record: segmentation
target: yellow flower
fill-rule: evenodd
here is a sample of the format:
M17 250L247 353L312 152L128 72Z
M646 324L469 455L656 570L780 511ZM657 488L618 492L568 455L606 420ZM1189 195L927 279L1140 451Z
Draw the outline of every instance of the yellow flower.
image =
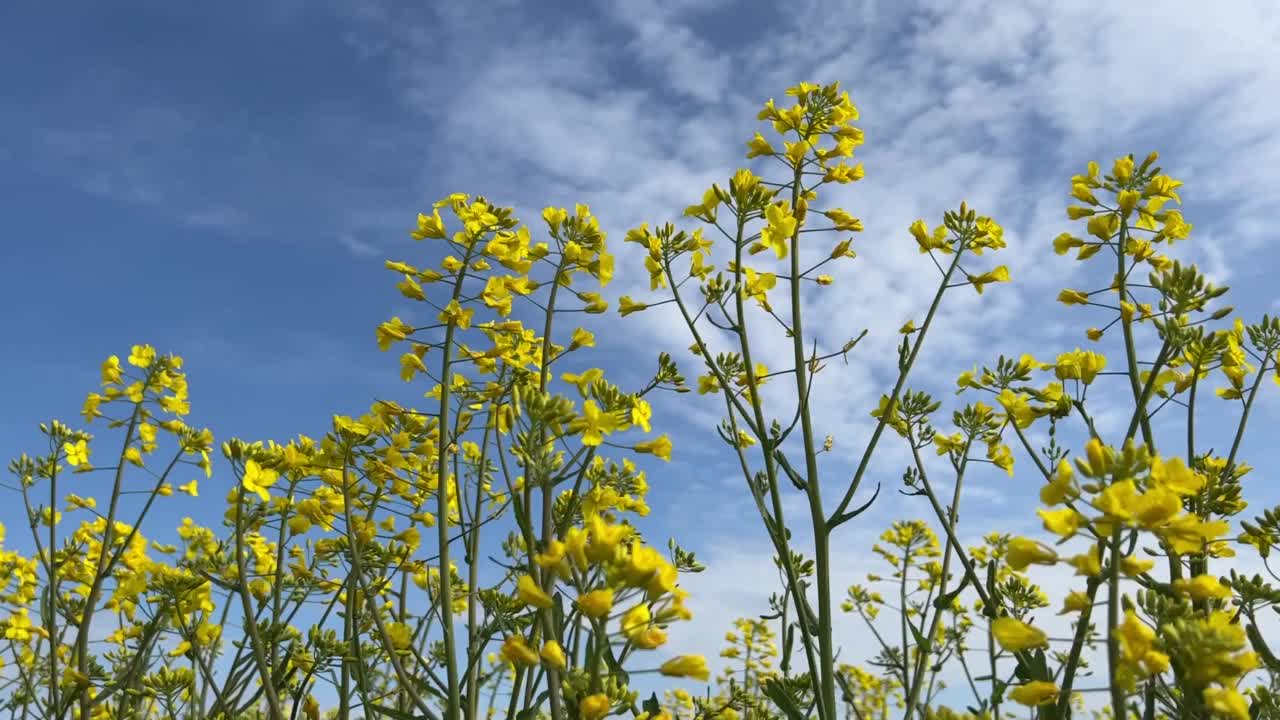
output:
M1231 589L1220 582L1217 577L1206 574L1202 574L1189 579L1178 579L1173 581L1173 588L1177 592L1191 596L1194 600L1225 599L1230 598L1232 594Z
M934 435L933 441L935 446L937 455L941 456L953 452L958 452L964 450L966 442L965 436L958 432L950 436L939 433Z
M1111 520L1127 520L1131 518L1140 501L1140 496L1136 489L1136 485L1133 480L1125 479L1108 486L1091 501L1092 506L1102 512Z
M642 603L633 607L624 613L619 622L622 633L630 638L640 633L652 623L652 616L646 604Z
M1066 561L1076 569L1076 574L1088 577L1095 577L1101 574L1101 561L1099 549L1097 545L1092 545L1087 553L1075 555Z
M633 634L629 638L632 643L639 649L650 650L655 649L666 643L668 634L659 627L655 626L648 626L642 630Z
M613 606L614 598L613 590L606 588L585 593L579 597L576 604L586 616L596 619L601 619L607 617Z
M1037 514L1041 517L1045 529L1064 539L1068 539L1076 534L1085 518L1077 510L1067 507L1056 510L1037 510Z
M1169 489L1181 496L1187 496L1194 495L1202 489L1207 480L1205 476L1188 468L1180 457L1175 457L1166 462L1158 456L1152 459L1151 470L1151 478L1158 485Z
M716 218L716 211L721 201L715 187L714 183L712 187L705 191L701 204L688 206L684 211L684 215L698 218L710 223L714 223Z
M264 503L271 499L267 489L273 485L277 478L277 473L273 470L261 468L255 460L247 460L242 480L243 487L250 492L256 493Z
M522 575L517 582L517 597L522 603L542 609L547 609L553 606L553 599L538 586L535 580L530 575Z
M1132 176L1134 168L1133 158L1130 156L1123 156L1114 161L1112 174L1115 179L1121 182L1129 180Z
M156 353L155 349L149 345L134 345L131 349L131 353L128 358L128 362L136 367L143 368L149 367L155 359Z
M1037 647L1048 647L1047 637L1044 632L1012 617L1005 616L992 621L991 629L998 643L1007 651L1016 652Z
M610 525L598 515L593 515L588 522L591 535L591 542L585 548L585 556L595 562L604 562L614 559L618 545L630 534L631 529L628 525L618 524ZM566 536L566 544L572 554L573 546L570 536Z
M33 633L45 638L47 634L43 627L32 625L26 608L18 608L16 612L0 624L5 626L4 638L24 642L30 639Z
M628 296L623 295L619 301L619 311L622 316L626 316L633 313L645 310L648 306L644 303L640 303L633 300Z
M1064 614L1072 612L1080 612L1088 608L1090 604L1089 598L1084 592L1078 591L1071 591L1064 600L1063 609L1059 614Z
M1009 282L1011 278L1008 268L1004 265L1001 265L988 272L976 276L968 274L967 278L979 295L983 294L985 285L992 283L1003 282Z
M776 286L777 276L773 273L760 273L749 267L742 268L747 280L742 285L742 295L756 300L759 305L767 311L771 309L768 299L768 292Z
M1119 208L1124 216L1128 217L1141 199L1141 193L1134 190L1127 190L1117 193L1117 203Z
M94 509L97 505L96 498L93 497L83 498L75 494L70 494L65 498L70 508L75 508ZM0 536L0 540L4 539Z
M846 163L841 162L834 166L828 168L823 179L828 182L833 181L837 183L844 184L862 179L865 175L865 170L862 163L858 163L854 166L850 166Z
M651 432L651 427L650 422L652 415L652 409L650 404L645 400L637 397L632 399L631 415L630 420L632 424L640 427L646 432Z
M758 131L752 140L747 143L749 151L746 157L749 159L763 155L774 155L776 152L769 142Z
M582 292L577 296L586 303L583 309L587 314L600 314L605 312L608 307L608 303L598 293L590 292Z
M791 162L791 166L800 166L807 154L808 146L807 142L799 141L793 143L784 140L785 155ZM791 111L784 111L788 116L791 121L791 127L797 129L800 127L799 123L800 113L791 114Z
M571 338L570 351L579 347L595 347L595 339L594 334L587 330L582 328L578 328L574 330Z
M567 577L569 573L564 563L566 548L564 543L553 538L548 544L545 552L535 554L534 561L539 567L555 571L559 575Z
M568 219L568 213L567 209L548 206L542 212L542 216L544 220L548 225L549 231L553 234L558 233L562 224Z
M1091 384L1099 372L1106 368L1106 357L1098 353L1077 348L1075 351L1059 355L1056 360L1055 371L1056 377L1061 380L1076 379L1087 385Z
M1175 553L1187 554L1201 551L1206 543L1210 543L1225 534L1229 529L1229 523L1223 520L1204 522L1198 516L1184 513L1156 531Z
M1058 559L1057 553L1042 543L1023 537L1016 537L1009 541L1006 555L1006 559L1010 567L1018 572L1024 570L1031 564L1053 565Z
M591 368L579 374L575 373L563 373L561 379L576 386L579 393L584 398L588 396L591 387L598 381L602 379L604 375L602 370L598 368Z
M1008 388L1004 388L997 397L997 399L1017 428L1024 429L1030 426L1035 421L1035 412L1028 403L1029 397L1026 393L1016 393Z
M101 381L103 385L118 384L122 383L122 370L119 357L116 355L111 355L107 360L102 363L101 370Z
M1083 246L1085 242L1081 239L1073 236L1069 233L1062 233L1054 238L1053 245L1055 253L1059 255L1064 255L1071 249Z
M1026 706L1038 706L1054 701L1058 698L1059 688L1054 683L1046 681L1032 681L1015 687L1009 691L1009 696L1013 701Z
M583 720L600 720L608 714L612 704L608 696L602 693L598 693L586 697L581 700L579 704L579 714Z
M1010 448L1006 445L997 441L999 436L992 436L988 442L987 458L994 465L1006 471L1012 477L1014 473L1014 459Z
M412 632L408 625L398 622L390 622L385 625L386 632L393 649L397 652L404 652L408 650L412 642Z
M1127 577L1136 577L1150 570L1154 567L1154 560L1143 560L1131 556L1127 556L1121 559L1121 572Z
M81 439L74 443L63 443L63 450L66 454L67 463L74 467L83 464L87 466L89 462L90 451L85 440Z
M1120 643L1122 667L1118 681L1130 690L1137 679L1145 675L1162 673L1169 668L1169 656L1155 649L1155 631L1141 621L1133 610L1126 610L1124 621L1114 629Z
M556 669L564 669L567 663L565 654L563 649L558 642L552 640L546 642L543 647L540 654L542 659L550 666Z
M788 202L784 201L768 205L764 214L768 224L761 231L760 241L751 247L752 253L773 249L778 260L786 257L789 250L788 243L797 226L798 221L794 216Z
M1120 225L1120 219L1118 215L1114 213L1105 213L1092 216L1086 224L1086 228L1089 233L1103 241L1107 241L1118 232Z
M401 294L408 298L422 301L426 299L425 293L422 288L412 276L405 274L401 282L396 285Z
M974 369L962 372L958 377L956 382L958 389L956 394L959 394L968 388L978 389L982 389L982 385L975 377L977 371L976 366Z
M636 444L633 448L636 452L644 454L653 454L661 459L665 461L670 461L671 457L672 444L667 434L663 434L657 438Z
M931 235L926 223L922 219L918 219L910 225L909 230L918 243L920 253L924 254L936 249L944 253L950 253L952 249L948 243L948 229L944 226L938 226Z
M1089 303L1089 297L1087 293L1081 291L1070 289L1064 289L1059 294L1057 298L1059 302L1068 305L1075 305L1073 304L1085 305Z
M1078 496L1079 491L1074 482L1074 472L1069 462L1063 458L1059 463L1055 473L1048 483L1040 492L1040 501L1051 506L1063 503L1067 499L1073 499Z
M417 220L418 224L418 228L409 234L415 239L420 240L427 238L433 238L440 239L446 237L443 221L439 213L437 208L430 217L420 213Z
M673 658L665 662L659 669L662 675L673 677L689 677L706 682L709 678L709 671L704 655L681 655Z
M577 527L571 527L566 532L564 542L566 555L580 571L585 570L588 564L588 559L585 551L588 543L588 534L584 529Z
M462 308L457 299L451 299L448 305L438 315L438 320L442 323L450 325L455 325L460 329L466 329L470 327L472 318L474 314L474 308Z
M396 342L406 340L409 334L413 332L413 327L405 323L397 316L379 325L376 330L377 343L380 350L386 351Z
M1089 186L1083 183L1075 182L1072 186L1071 196L1076 199L1091 204L1099 204Z
M1215 716L1229 718L1233 720L1250 720L1251 716L1248 701L1234 688L1228 688L1210 687L1203 690L1203 698L1206 706Z
M523 638L519 636L513 636L506 639L502 647L501 654L504 659L515 665L531 666L537 664L539 660L539 654L528 646Z
M582 415L569 422L569 431L574 432L582 432L582 439L583 445L591 447L598 446L602 443L604 435L618 429L621 423L614 413L607 411L601 411L594 400L584 400L582 408Z

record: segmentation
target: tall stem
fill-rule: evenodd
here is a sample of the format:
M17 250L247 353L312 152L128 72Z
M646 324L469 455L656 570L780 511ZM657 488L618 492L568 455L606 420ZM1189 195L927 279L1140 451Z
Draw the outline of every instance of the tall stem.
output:
M91 621L105 581L110 569L108 560L115 535L115 521L122 488L124 468L126 463L125 454L131 442L142 412L142 402L137 402L131 416L118 460L108 512L104 525L102 545L93 580L83 608L77 633L75 654L78 672L83 676L88 676L88 644ZM81 690L79 700L80 718L90 718L92 709L92 699L89 692L90 688L86 683Z
M1128 375L1135 404L1135 415L1138 419L1144 441L1149 449L1154 452L1155 446L1150 420L1146 413L1134 338L1131 318L1126 318L1122 313L1121 324L1126 354ZM1128 224L1122 221L1118 236L1116 288L1120 303L1127 302L1127 295L1125 249L1128 237ZM1156 377L1153 369L1152 381Z
M456 321L450 321L446 328L442 351L438 420L437 468L437 529L441 614L448 691L445 720L458 720L460 716L460 695L455 632L452 615L452 587L450 551L448 488L449 484L448 461L451 440L448 435L451 394L450 367L452 363L453 340L457 327ZM468 247L453 288L452 300L456 302L460 297L468 266L477 241L473 241Z
M832 611L829 529L822 503L816 445L808 401L810 389L809 374L806 361L801 302L800 234L801 224L797 222L790 241L791 305L793 359L795 366L795 377L805 459L805 488L807 493L814 536L818 602L818 627L820 697L819 716L835 720L836 704ZM793 174L791 206L795 210L801 197L801 188L803 164L797 164Z
M540 392L545 393L549 382L552 343L551 339L556 301L561 284L560 277L564 263L563 253L553 278L553 285L549 295L544 324L542 358L539 388ZM554 513L554 498L550 468L545 468L546 475L542 479L541 536L542 548L548 548L553 539ZM545 671L552 720L559 720L564 716L560 683L560 673L556 668L548 666ZM551 609L539 610L545 641L559 641ZM543 591L551 591L555 575L549 571L543 579ZM540 432L540 440L546 442L546 426Z
M238 577L236 592L240 596L245 630L251 645L255 662L258 667L262 688L267 700L269 714L272 720L283 720L283 716L264 645L259 631L248 588L248 573L244 553L244 529L242 517L243 497L243 488L237 488L235 512L235 548Z
M1115 630L1119 624L1120 586L1120 561L1121 527L1117 524L1110 539L1111 561L1108 583L1108 644L1111 701L1114 720L1125 720L1125 692L1117 680L1120 660L1119 638Z

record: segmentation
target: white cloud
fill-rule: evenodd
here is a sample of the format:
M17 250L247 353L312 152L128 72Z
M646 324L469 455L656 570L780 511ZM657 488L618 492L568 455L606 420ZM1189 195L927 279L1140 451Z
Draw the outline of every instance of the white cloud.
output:
M625 49L640 59L644 65L655 69L670 88L704 102L718 102L730 82L730 58L723 54L718 56L715 48L686 25L680 24L676 15L679 10L687 10L697 3L661 3L650 0L637 2L628 1L607 3L614 19L622 23L632 35L624 45Z
M353 255L360 257L368 257L378 255L381 251L375 246L361 239L350 233L344 233L338 236L338 242Z

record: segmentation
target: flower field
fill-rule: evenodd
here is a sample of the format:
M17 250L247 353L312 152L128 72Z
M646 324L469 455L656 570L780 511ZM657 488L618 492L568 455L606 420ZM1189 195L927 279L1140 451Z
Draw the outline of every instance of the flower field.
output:
M1061 185L1078 232L1040 240L1083 264L1075 286L1035 302L1072 308L1077 344L1050 356L996 356L977 368L952 367L929 347L947 304L963 293L985 302L1019 278L1001 259L1005 228L967 203L912 223L891 240L917 247L929 309L899 328L892 367L864 437L835 437L815 418L810 400L829 376L858 361L866 333L805 323L807 300L837 282L857 282L864 221L823 196L864 179L858 109L840 85L799 84L764 104L744 155L769 171L737 170L674 218L654 218L624 233L642 257L649 293L606 298L616 259L591 207L548 208L526 224L496 198L455 192L426 209L385 269L397 293L421 312L370 321L370 337L421 402L371 398L366 414L336 415L324 436L241 440L200 425L181 356L141 343L101 360L101 377L76 420L40 423L38 440L9 464L8 497L30 522L10 523L0 551L0 710L15 718L388 719L846 720L1088 717L1251 720L1280 717L1280 580L1266 563L1280 540L1280 511L1254 500L1270 479L1243 456L1244 441L1259 397L1280 391L1280 319L1229 304L1228 289L1172 256L1196 238L1180 208L1184 186L1153 154L1086 163ZM684 449L659 407L702 399L721 413L715 453L741 472L734 493L749 499L777 586L749 618L695 618L687 579L706 570L696 543L646 532L643 517L682 511L650 502L650 474ZM1039 495L1019 512L1043 530L1033 537L966 523L974 473L990 465ZM591 359L658 307L677 316L685 333L653 352L644 378ZM863 577L840 576L835 561L853 527L883 532L866 553L880 570ZM722 643L693 652L670 652L691 623L724 622ZM217 503L220 523L167 525L159 507ZM890 492L915 498L920 517L888 520L876 510ZM945 398L912 384L925 365L957 377ZM836 624L861 625L872 646L848 647ZM607 330L582 328L582 315L611 315ZM835 455L855 469L848 476L828 470ZM873 457L902 459L887 476Z

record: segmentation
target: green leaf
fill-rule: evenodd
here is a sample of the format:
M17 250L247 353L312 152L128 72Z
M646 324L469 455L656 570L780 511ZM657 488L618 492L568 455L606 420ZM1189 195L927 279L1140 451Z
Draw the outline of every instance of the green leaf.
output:
M923 647L926 645L926 640L923 634L914 624L907 622L906 624L918 646Z
M661 705L655 693L651 693L650 698L643 701L641 707L642 711L650 713L650 717L657 717L661 711Z
M764 692L785 715L790 720L807 720L805 714L800 711L794 699L778 681L771 679L765 682Z
M368 706L369 709L381 715L392 718L395 720L427 720L427 716L423 715L415 715L405 711L390 707L370 703Z

